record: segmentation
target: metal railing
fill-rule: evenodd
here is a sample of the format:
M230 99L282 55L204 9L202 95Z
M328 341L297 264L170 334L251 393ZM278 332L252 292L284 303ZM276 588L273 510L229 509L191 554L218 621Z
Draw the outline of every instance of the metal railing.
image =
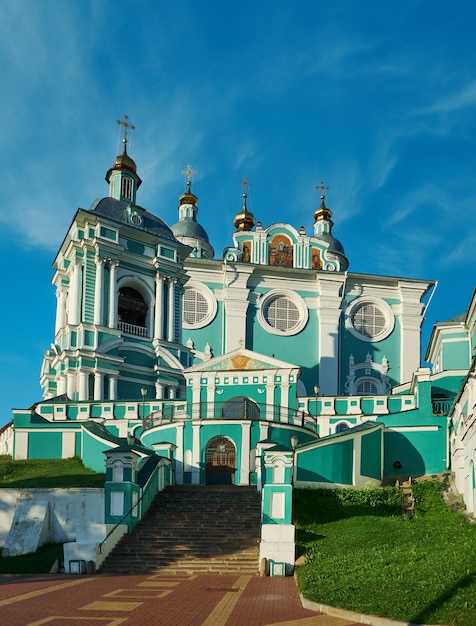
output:
M236 405L230 412L230 405L225 402L220 405L204 402L190 405L184 404L183 399L178 406L168 405L153 413L143 419L143 427L144 431L163 425L179 421L212 420L240 420L263 421L286 423L316 431L316 418L305 411L281 406L253 403L253 406L244 404L241 411Z
M134 325L123 321L118 321L118 329L128 334L141 337L148 337L148 333L146 327Z
M454 399L444 399L440 400L432 400L433 414L436 415L448 415L449 412L453 403Z

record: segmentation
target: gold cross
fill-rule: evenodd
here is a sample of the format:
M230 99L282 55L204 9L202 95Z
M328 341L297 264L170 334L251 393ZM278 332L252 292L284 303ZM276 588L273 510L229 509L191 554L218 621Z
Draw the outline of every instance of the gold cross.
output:
M238 181L238 185L239 184L243 186L243 192L245 196L247 193L247 187L253 186L252 185L251 183L247 181L246 177L244 177L242 181Z
M323 181L321 181L320 185L317 185L316 188L321 190L321 198L322 200L325 198L325 194L324 192L330 188L326 186L325 185Z
M188 164L186 169L181 171L182 175L186 176L186 181L187 187L190 187L192 178L193 176L198 174L198 172L197 171L192 169L192 165Z
M129 117L128 115L124 115L124 121L120 120L117 120L117 123L124 128L124 134L123 143L126 144L128 143L127 138L127 132L129 128L131 133L135 128L135 126L129 123Z

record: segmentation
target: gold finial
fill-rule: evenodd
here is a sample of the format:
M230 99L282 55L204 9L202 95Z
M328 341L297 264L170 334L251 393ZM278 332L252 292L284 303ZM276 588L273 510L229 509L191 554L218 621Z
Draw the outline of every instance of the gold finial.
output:
M316 185L316 189L320 189L321 191L321 200L324 201L325 197L325 191L329 190L329 187L325 185L323 181L321 181L320 185Z
M135 126L129 123L129 117L126 113L124 116L124 121L120 120L117 120L117 123L124 128L124 135L123 139L124 149L125 150L128 142L127 135L128 130L129 128L131 134L134 129L135 129Z
M191 165L189 164L188 164L186 169L181 171L181 174L185 176L186 178L186 189L189 193L190 191L192 179L193 176L198 174L197 170L193 170Z
M316 185L316 189L319 189L321 192L321 202L320 206L314 213L314 222L321 221L327 221L331 222L331 227L332 225L331 219L332 215L330 210L326 207L325 202L325 192L330 188L325 185L323 181L321 181L320 185Z
M237 183L243 186L243 204L242 211L236 215L233 223L237 230L238 231L249 231L255 226L256 222L254 216L248 211L247 206L247 188L251 186L251 183L244 176L243 180Z

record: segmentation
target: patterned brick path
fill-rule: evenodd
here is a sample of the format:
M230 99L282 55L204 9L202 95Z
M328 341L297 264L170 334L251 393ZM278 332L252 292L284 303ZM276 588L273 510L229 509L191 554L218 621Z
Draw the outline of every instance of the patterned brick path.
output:
M145 624L149 626L283 626L350 626L355 623L302 608L293 578L263 578L247 575L207 575L187 576L161 575L121 575L79 576L49 575L26 577L0 577L0 623L4 626L93 626L135 626Z

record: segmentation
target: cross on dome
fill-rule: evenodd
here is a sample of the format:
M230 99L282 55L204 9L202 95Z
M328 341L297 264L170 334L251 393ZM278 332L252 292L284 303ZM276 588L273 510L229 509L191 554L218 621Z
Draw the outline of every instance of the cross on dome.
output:
M239 184L243 186L243 195L246 196L247 194L247 188L253 185L244 177L242 181L238 181L238 185Z
M198 172L192 168L193 167L189 164L188 164L186 169L182 170L180 173L186 177L186 187L189 192L190 190L191 184L193 176L198 174Z
M320 189L321 191L321 200L324 200L325 198L325 191L330 189L329 188L329 187L325 185L323 181L321 181L320 185L316 185L316 189Z
M124 130L124 134L123 141L124 147L128 142L127 134L128 130L130 130L130 134L132 134L132 132L135 128L135 126L129 123L129 117L126 113L124 116L124 121L120 120L117 120L117 122Z

